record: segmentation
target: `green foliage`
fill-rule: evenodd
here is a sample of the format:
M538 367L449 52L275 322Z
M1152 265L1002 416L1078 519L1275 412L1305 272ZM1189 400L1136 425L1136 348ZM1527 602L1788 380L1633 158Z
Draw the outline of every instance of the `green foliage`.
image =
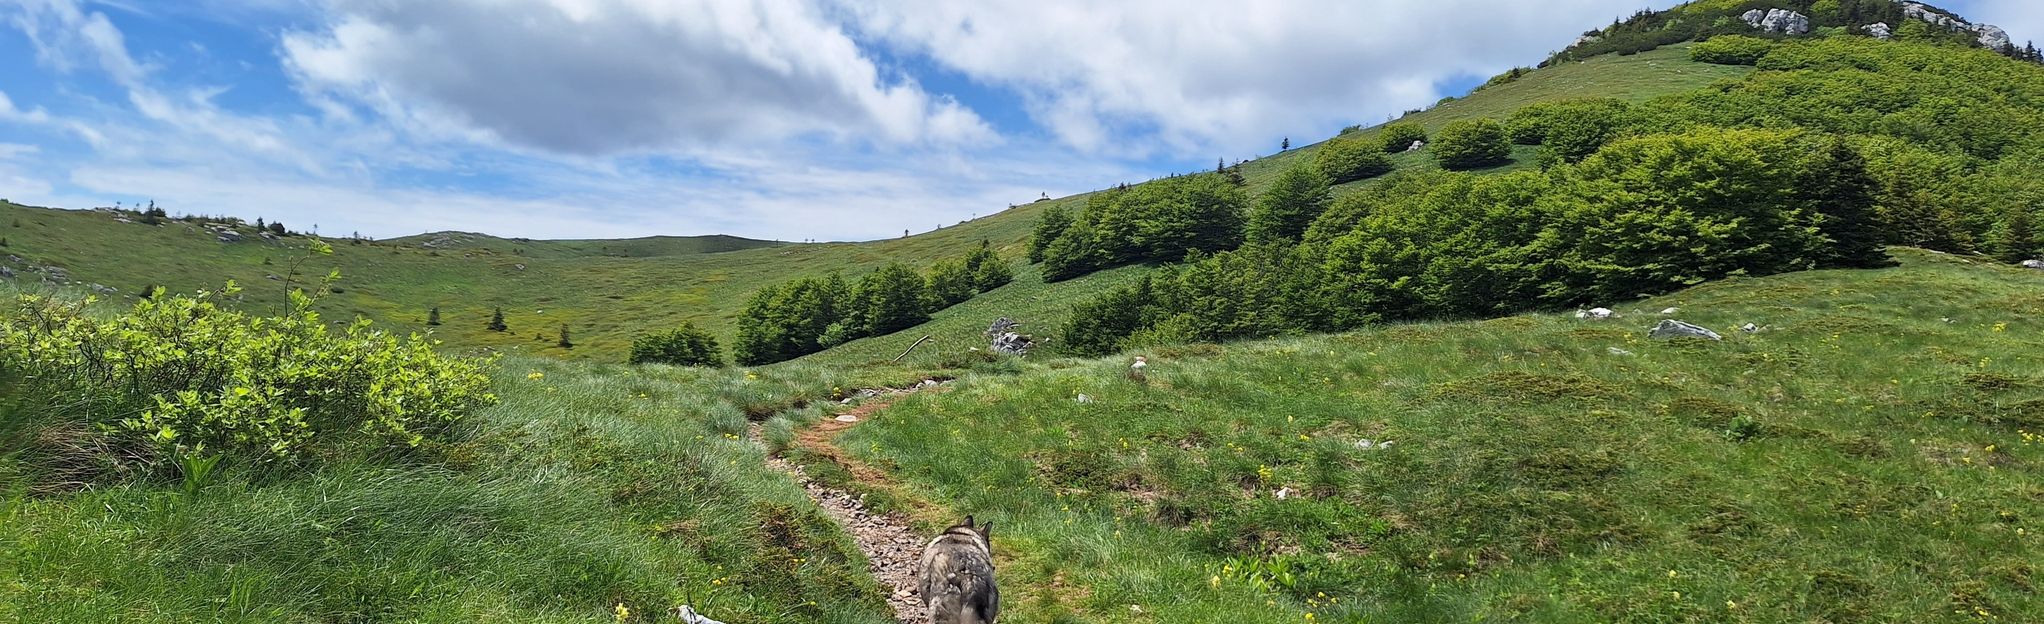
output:
M1090 197L1081 215L1044 250L1045 280L1056 282L1097 270L1141 261L1182 259L1189 253L1231 249L1241 243L1246 200L1242 188L1222 174L1201 174L1167 178L1133 187L1098 193Z
M508 328L501 306L493 310L492 318L486 326L487 330L498 332L507 332Z
M1465 170L1493 166L1507 162L1510 156L1510 146L1502 125L1491 119L1478 119L1453 122L1443 127L1429 147L1443 167L1452 170Z
M1547 149L1542 151L1543 162L1548 165L1578 162L1591 154L1632 125L1631 107L1623 101L1607 98L1589 98L1542 103L1527 107L1512 114L1504 124L1512 142L1525 145L1544 145Z
M173 456L177 449L231 454L249 460L298 460L359 443L381 448L418 449L448 441L465 415L493 401L483 363L441 356L425 340L398 338L373 329L366 320L349 324L337 334L304 304L279 317L256 317L218 307L215 299L239 293L231 283L225 291L195 296L159 296L137 302L128 312L107 319L90 313L82 302L65 302L37 295L20 295L6 312L0 331L0 353L5 369L19 376L23 395L64 411L64 417Z
M928 289L935 306L939 309L952 306L970 299L977 293L974 273L964 262L955 260L940 261L931 267L928 279Z
M1045 261L1048 248L1064 234L1067 229L1074 224L1074 216L1062 206L1054 206L1044 211L1036 222L1029 240L1027 259L1032 263L1040 263Z
M1740 35L1720 35L1691 47L1692 59L1697 62L1727 65L1754 65L1774 47L1774 42L1766 39Z
M861 280L859 288L870 299L869 334L887 334L920 324L928 319L931 297L924 279L905 264L892 263Z
M1988 251L1996 258L2005 262L2014 263L2044 258L2044 240L2036 226L2034 208L2018 205L2012 205L2004 209L2001 217L1987 235Z
M1317 168L1301 167L1288 170L1258 197L1248 216L1245 237L1252 242L1296 241L1324 209L1329 197L1328 181ZM1322 146L1322 158L1326 157L1328 146Z
M1405 153L1416 142L1422 142L1428 140L1428 134L1423 126L1415 123L1405 122L1399 122L1386 125L1379 129L1378 140L1378 147L1381 152L1388 154Z
M1883 224L1878 221L1876 193L1881 185L1869 172L1865 159L1847 141L1827 137L1809 149L1815 161L1804 166L1803 178L1798 185L1803 197L1822 220L1819 226L1822 234L1831 244L1821 261L1824 266L1860 268L1875 268L1890 264Z
M1316 158L1315 167L1320 175L1332 184L1341 184L1383 175L1391 171L1394 166L1387 156L1373 145L1359 139L1334 139L1321 145ZM1285 180L1281 177L1275 184L1284 184Z
M695 366L718 367L724 364L722 352L717 339L694 324L685 322L676 329L643 335L633 342L629 362L633 364L665 364L679 366Z
M967 255L963 261L966 272L971 275L974 289L980 294L1010 283L1013 279L1013 272L992 248L989 242L982 240L980 245Z

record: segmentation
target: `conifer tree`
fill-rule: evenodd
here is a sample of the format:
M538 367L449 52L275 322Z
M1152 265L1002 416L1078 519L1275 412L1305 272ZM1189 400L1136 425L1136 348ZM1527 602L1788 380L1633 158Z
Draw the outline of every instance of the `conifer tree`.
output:
M429 326L438 326L442 324L439 307L435 306L430 309L426 324Z
M1849 143L1833 138L1818 150L1818 156L1806 166L1801 187L1804 197L1813 203L1816 211L1823 219L1819 229L1832 244L1824 265L1865 269L1893 264L1884 248L1885 236L1877 219L1875 191L1880 185L1868 171L1864 158Z
M559 336L556 345L564 349L570 349L574 346L570 338L569 329L567 323L561 323L559 330Z
M500 306L494 310L493 316L486 328L492 331L503 332L508 331L508 327L505 322L505 318Z
M2010 205L1987 234L1988 251L1999 260L2010 263L2039 259L2040 241L2031 208L2020 205Z

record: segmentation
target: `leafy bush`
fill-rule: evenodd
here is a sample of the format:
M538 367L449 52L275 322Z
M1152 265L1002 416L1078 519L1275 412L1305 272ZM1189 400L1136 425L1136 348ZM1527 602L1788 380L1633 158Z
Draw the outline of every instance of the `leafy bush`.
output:
M629 362L633 364L646 364L651 363L681 366L696 366L719 367L724 363L720 346L713 336L689 322L685 322L674 330L643 335L635 339L630 350Z
M1322 145L1317 153L1315 166L1321 176L1332 184L1340 184L1383 175L1390 172L1394 166L1384 152L1360 140L1334 139Z
M1511 148L1502 125L1491 119L1453 121L1442 129L1430 147L1443 167L1453 170L1467 170L1497 165L1509 162Z
M1073 215L1061 206L1053 206L1045 211L1039 218L1033 229L1027 256L1030 263L1044 263L1047 249L1064 234L1074 221Z
M414 450L447 440L470 411L494 402L484 362L440 356L425 339L388 336L362 319L335 333L310 308L311 298L294 291L292 312L276 317L256 317L218 307L216 298L233 297L240 291L230 282L226 290L194 296L156 296L140 301L124 314L104 318L88 311L88 302L67 302L36 295L19 295L6 311L0 330L0 364L23 384L19 395L60 407L74 418L118 437L152 446L164 457L180 453L223 453L256 460L293 460L352 445Z
M1380 150L1385 153L1402 153L1407 151L1413 143L1428 140L1428 135L1425 129L1418 124L1409 122L1400 122L1386 125L1379 131L1378 137Z
M1691 48L1691 58L1696 62L1727 65L1754 65L1774 47L1775 43L1767 39L1738 35L1720 35L1698 44Z

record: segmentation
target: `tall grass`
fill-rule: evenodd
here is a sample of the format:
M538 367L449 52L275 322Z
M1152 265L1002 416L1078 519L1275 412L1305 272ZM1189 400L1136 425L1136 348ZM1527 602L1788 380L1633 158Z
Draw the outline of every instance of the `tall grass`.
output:
M235 621L608 622L622 602L643 622L684 603L728 622L884 622L889 612L851 544L788 479L763 467L760 448L743 439L749 412L775 411L864 381L823 369L788 367L762 372L584 365L537 359L505 360L495 383L504 403L477 414L478 428L439 463L402 462L373 457L331 457L317 467L278 473L227 463L205 485L186 495L171 483L110 483L65 496L30 497L19 455L0 461L0 622Z

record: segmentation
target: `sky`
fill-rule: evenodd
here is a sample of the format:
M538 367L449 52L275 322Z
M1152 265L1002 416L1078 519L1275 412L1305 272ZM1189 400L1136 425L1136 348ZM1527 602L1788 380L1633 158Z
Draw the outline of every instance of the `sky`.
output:
M1433 103L1511 67L1535 63L1582 32L1644 7L1642 0L1272 0L1252 3L1218 0L301 0L0 0L0 199L73 209L152 202L172 212L281 220L296 231L386 237L449 229L537 239L724 234L783 240L864 240L932 230L1019 204L1271 154L1285 138L1303 144ZM2044 1L1950 0L1939 5L2009 30L2019 41L2044 35Z

